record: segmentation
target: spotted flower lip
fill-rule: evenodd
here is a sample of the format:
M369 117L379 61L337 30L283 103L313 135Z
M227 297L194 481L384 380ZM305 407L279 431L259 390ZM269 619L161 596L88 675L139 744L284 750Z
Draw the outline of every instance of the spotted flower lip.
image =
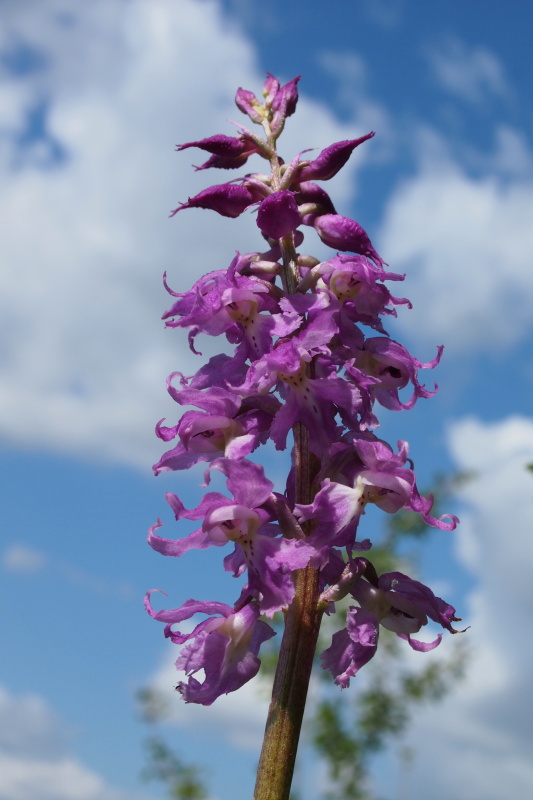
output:
M145 596L145 608L152 618L166 623L165 636L176 644L184 645L176 663L177 669L186 672L187 680L176 687L186 702L210 705L220 696L237 690L257 674L260 666L258 655L261 644L275 635L275 631L266 623L259 619L259 609L257 603L247 604L237 612L225 603L189 600L175 610L155 611L151 603L152 590ZM187 620L199 613L207 615L207 619L197 625L191 633L184 634L174 630L172 626ZM193 676L204 669L205 678L202 684Z
M241 254L237 254L227 270L217 270L202 277L189 292L181 294L173 293L178 298L163 316L167 327L189 328L189 346L196 354L195 340L199 332L214 336L224 333L231 343L242 343L242 359L250 358L254 360L270 350L273 334L286 335L299 326L300 318L297 313L281 312L278 303L272 295L272 288L269 283L254 276L250 277L239 274L236 270ZM271 312L268 316L264 311Z
M354 677L362 666L369 662L376 653L379 635L379 625L374 614L368 612L361 608L350 606L347 617L347 623L345 628L333 634L331 645L320 656L322 667L330 672L334 678L336 684L343 689L350 685L350 678Z

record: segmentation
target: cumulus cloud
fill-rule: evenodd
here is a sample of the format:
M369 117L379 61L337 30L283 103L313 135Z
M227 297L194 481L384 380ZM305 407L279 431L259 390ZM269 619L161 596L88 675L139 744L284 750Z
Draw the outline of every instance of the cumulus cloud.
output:
M2 564L3 568L10 572L29 573L33 573L38 571L46 564L46 557L42 552L28 546L19 544L14 544L6 547L2 556Z
M14 543L5 547L0 561L2 568L8 572L31 576L45 568L59 578L73 586L101 597L117 597L123 600L131 600L134 596L134 590L131 584L125 580L113 580L105 579L96 574L92 574L64 559L52 560L43 552L24 544Z
M203 272L228 265L236 248L246 251L262 246L252 214L226 221L207 211L189 211L168 221L168 211L214 179L192 171L187 154L173 154L174 144L233 129L225 120L238 117L232 97L239 84L258 90L264 79L252 47L236 25L223 18L218 2L106 0L74 5L67 0L4 4L4 71L0 103L6 110L6 127L2 130L0 156L5 173L0 203L4 225L0 253L4 267L0 281L2 329L5 333L0 370L0 434L14 443L65 451L91 458L107 458L144 466L156 460L160 451L152 433L154 421L163 416L176 417L176 409L165 396L164 379L175 368L189 375L200 366L187 350L184 338L163 330L159 318L169 302L159 278L166 268L174 290L184 290ZM284 144L290 156L305 146L318 147L365 132L355 121L341 126L326 109L302 97L299 115L289 122ZM340 199L352 196L354 171L347 170L338 181Z
M456 422L449 428L449 444L460 469L475 470L477 479L467 484L461 492L463 506L461 527L455 535L458 559L473 575L473 588L463 615L472 628L466 633L472 652L467 677L440 706L420 712L408 740L416 752L413 769L413 800L421 800L430 793L437 800L459 797L469 800L493 800L513 796L528 797L533 790L533 771L530 748L533 732L529 707L532 688L530 673L533 645L528 634L533 607L530 585L533 566L533 546L531 542L531 520L533 516L533 479L525 465L533 460L533 419L513 417L494 423L485 423L472 417Z
M3 800L90 800L131 800L132 795L107 784L105 780L69 754L67 745L70 734L65 725L43 699L37 695L13 695L0 686L0 795ZM137 794L137 800L143 799Z
M499 143L492 159L480 177L475 177L463 168L439 135L431 129L421 127L414 138L420 160L417 173L398 184L387 205L379 246L380 250L394 265L395 271L408 273L404 291L414 303L414 311L399 315L399 325L415 339L420 333L436 342L445 342L450 352L478 352L500 350L519 342L531 333L531 306L533 295L533 273L530 266L530 256L533 246L533 229L530 223L533 212L533 182L529 175L517 177L509 168L517 156L531 165L531 154L524 148L511 159L508 147ZM504 143L509 140L510 130L502 133Z
M440 85L449 92L469 102L478 103L493 96L501 98L509 94L510 90L507 82L502 64L495 54L485 48L477 46L470 46L456 38L452 38L440 46L434 46L425 53L427 61Z

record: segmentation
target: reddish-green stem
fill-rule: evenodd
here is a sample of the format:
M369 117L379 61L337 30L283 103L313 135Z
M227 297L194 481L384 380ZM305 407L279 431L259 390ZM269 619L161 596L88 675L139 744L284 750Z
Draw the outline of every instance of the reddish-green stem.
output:
M255 800L288 800L309 684L322 614L318 607L319 586L317 570L311 566L297 572L295 580L296 588L295 597L286 615L285 627L275 677L254 795ZM307 503L312 501L313 483L317 468L314 458L309 453L307 429L298 422L294 427L296 502Z
M298 572L296 578L296 595L286 615L286 623L281 646L258 770L254 800L288 800L291 786L299 738L322 612L317 610L318 588L318 570L309 567Z
M286 614L285 627L281 645L258 770L254 796L255 800L288 800L291 786L302 721L322 614L318 607L319 588L318 579L318 570L311 566L297 572L295 578L295 597ZM295 497L297 503L309 504L313 498L313 482L319 467L309 450L309 432L300 422L293 428L294 444ZM291 233L280 241L284 263L283 278L284 288L290 293L295 292L299 278L296 254ZM277 157L273 162L273 184L277 183Z

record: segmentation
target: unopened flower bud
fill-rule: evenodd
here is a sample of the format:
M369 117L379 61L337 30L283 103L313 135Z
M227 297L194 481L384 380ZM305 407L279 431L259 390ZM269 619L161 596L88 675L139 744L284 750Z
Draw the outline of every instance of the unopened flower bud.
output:
M300 179L304 181L313 180L328 180L335 176L347 162L353 151L358 145L374 136L374 131L368 134L355 140L348 140L335 143L323 150L316 159L310 162L300 170Z
M348 251L363 255L372 260L382 268L385 263L374 248L367 234L361 226L353 220L336 214L326 214L316 218L313 224L322 241L328 246L341 251Z
M187 208L198 208L214 210L223 216L234 218L238 217L246 208L258 199L252 191L246 186L228 183L209 187L187 201L171 212L170 216L174 216L178 212Z
M236 93L235 100L237 106L241 112L249 116L249 117L254 123L261 124L264 116L261 105L253 92L239 88Z
M297 76L288 83L283 86L276 94L272 103L273 119L271 125L271 131L276 137L280 135L284 127L285 119L293 114L296 108L298 96L297 84L301 76Z
M265 81L263 88L263 95L265 99L265 104L268 108L273 104L274 99L280 88L279 81L271 73L267 73L267 78Z
M279 239L286 234L293 230L301 224L301 219L294 196L294 192L286 191L279 191L270 195L261 202L257 217L257 224L264 235L271 239Z

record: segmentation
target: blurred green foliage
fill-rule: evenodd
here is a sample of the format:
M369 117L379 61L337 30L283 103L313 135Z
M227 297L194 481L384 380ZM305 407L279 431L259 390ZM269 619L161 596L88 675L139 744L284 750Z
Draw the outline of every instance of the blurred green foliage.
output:
M193 765L185 764L161 738L154 736L145 741L147 765L140 776L146 780L154 780L162 783L167 787L168 797L174 800L208 800L208 794L200 776L201 770Z

